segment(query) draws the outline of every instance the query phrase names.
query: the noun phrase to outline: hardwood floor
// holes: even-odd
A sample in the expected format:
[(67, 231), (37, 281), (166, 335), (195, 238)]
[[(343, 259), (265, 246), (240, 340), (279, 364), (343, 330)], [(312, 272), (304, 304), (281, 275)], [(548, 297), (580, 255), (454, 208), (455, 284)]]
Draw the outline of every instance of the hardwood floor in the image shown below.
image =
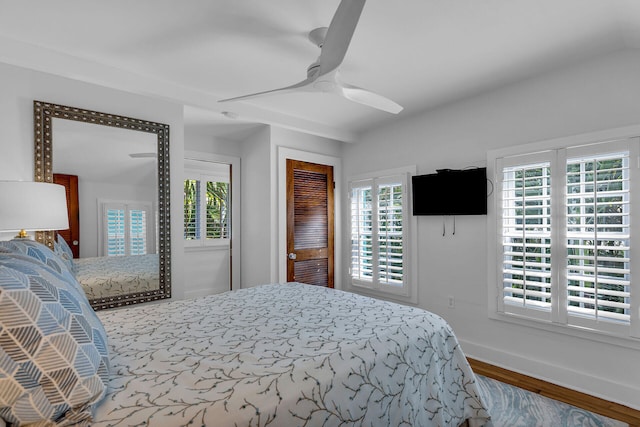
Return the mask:
[(630, 427), (640, 427), (640, 411), (612, 402), (601, 399), (538, 379), (489, 364), (472, 358), (468, 358), (469, 363), (474, 371), (476, 373), (544, 396), (553, 399), (611, 418), (628, 423)]

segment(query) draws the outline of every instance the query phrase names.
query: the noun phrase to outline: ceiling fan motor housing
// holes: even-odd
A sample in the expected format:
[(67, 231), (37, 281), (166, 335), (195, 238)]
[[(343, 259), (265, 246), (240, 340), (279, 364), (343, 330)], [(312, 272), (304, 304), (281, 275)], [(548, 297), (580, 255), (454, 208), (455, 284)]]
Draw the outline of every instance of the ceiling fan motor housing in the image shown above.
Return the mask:
[(328, 29), (328, 27), (320, 27), (311, 31), (308, 36), (309, 40), (313, 43), (320, 48), (322, 48)]

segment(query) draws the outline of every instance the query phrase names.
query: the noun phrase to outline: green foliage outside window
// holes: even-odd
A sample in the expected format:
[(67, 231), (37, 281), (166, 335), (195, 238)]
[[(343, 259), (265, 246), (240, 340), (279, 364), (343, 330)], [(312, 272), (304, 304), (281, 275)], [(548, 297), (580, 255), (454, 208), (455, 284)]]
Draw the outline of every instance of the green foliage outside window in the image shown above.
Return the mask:
[[(197, 180), (184, 180), (184, 237), (186, 240), (207, 239), (220, 239), (229, 237), (229, 183), (223, 182), (215, 182), (207, 181), (204, 193), (204, 205), (201, 199), (201, 181)], [(201, 215), (205, 215), (204, 228), (205, 226), (204, 235), (203, 237), (202, 228)]]

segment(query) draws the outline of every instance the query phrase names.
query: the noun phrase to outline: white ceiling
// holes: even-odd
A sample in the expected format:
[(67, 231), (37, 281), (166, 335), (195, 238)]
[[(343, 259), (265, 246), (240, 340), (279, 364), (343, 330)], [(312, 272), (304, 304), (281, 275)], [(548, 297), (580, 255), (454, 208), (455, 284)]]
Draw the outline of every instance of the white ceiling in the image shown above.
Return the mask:
[(130, 186), (134, 184), (140, 187), (154, 188), (157, 181), (157, 138), (155, 134), (64, 119), (54, 118), (52, 124), (54, 135), (53, 153), (54, 165), (53, 172), (72, 175), (76, 175), (86, 182)]
[[(198, 108), (187, 109), (186, 125), (209, 123), (246, 127), (246, 122), (271, 123), (343, 140), (352, 140), (365, 130), (407, 116), (587, 58), (617, 50), (640, 47), (640, 0), (368, 0), (340, 71), (344, 81), (384, 95), (405, 107), (398, 116), (353, 103), (333, 95), (316, 93), (287, 94), (222, 104), (217, 100), (290, 85), (305, 79), (307, 66), (316, 60), (320, 50), (307, 39), (308, 31), (329, 24), (340, 0), (55, 0), (0, 0), (0, 61), (45, 70), (116, 87), (139, 78), (140, 86), (131, 83), (126, 89), (170, 98)], [(219, 114), (224, 110), (239, 115), (235, 122)], [(211, 112), (196, 114), (200, 108)], [(95, 70), (108, 70), (103, 75)]]

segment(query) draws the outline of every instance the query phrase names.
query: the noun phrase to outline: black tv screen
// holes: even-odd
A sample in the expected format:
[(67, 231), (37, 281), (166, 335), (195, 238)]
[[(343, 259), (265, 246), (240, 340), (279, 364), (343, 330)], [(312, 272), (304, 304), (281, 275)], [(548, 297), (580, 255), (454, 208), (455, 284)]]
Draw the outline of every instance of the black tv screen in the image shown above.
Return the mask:
[(487, 215), (487, 190), (486, 167), (460, 170), (440, 170), (434, 174), (412, 176), (413, 210), (413, 215)]

